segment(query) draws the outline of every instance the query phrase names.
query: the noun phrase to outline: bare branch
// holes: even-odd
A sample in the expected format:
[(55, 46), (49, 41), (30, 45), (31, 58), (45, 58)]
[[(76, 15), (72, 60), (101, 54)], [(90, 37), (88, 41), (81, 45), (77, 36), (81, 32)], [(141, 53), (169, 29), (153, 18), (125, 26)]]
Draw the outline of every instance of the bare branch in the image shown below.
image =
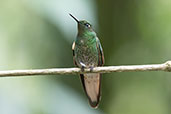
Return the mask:
[(14, 70), (0, 71), (0, 77), (5, 77), (18, 76), (41, 75), (58, 75), (71, 74), (88, 73), (103, 73), (120, 72), (129, 72), (146, 71), (162, 71), (171, 72), (171, 61), (168, 61), (162, 64), (158, 64), (142, 65), (137, 65), (121, 66), (111, 66), (97, 67), (93, 68), (93, 71), (90, 71), (90, 69), (85, 69), (83, 73), (80, 68), (58, 68), (44, 69), (40, 69), (24, 70)]

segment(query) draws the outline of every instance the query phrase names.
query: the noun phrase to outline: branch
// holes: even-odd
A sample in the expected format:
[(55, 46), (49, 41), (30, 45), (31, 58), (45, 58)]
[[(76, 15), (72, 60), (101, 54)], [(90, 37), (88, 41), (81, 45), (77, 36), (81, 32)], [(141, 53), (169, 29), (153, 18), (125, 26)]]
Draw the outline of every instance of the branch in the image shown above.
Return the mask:
[(57, 75), (72, 74), (89, 73), (103, 73), (120, 72), (128, 72), (145, 71), (162, 71), (171, 72), (171, 61), (168, 61), (162, 64), (158, 64), (142, 65), (137, 65), (121, 66), (111, 66), (97, 67), (93, 68), (93, 71), (90, 71), (90, 69), (85, 69), (83, 73), (80, 68), (57, 68), (45, 69), (41, 69), (25, 70), (14, 70), (0, 71), (0, 77), (3, 77), (18, 76), (16, 77), (21, 76), (38, 75)]

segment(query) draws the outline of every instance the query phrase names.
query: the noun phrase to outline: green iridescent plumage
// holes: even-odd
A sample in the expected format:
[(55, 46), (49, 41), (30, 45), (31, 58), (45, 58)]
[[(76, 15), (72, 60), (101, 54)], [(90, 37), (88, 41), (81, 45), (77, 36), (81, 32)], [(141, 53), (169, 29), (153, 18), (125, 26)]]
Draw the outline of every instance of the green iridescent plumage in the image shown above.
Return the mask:
[[(89, 68), (93, 69), (93, 67), (102, 66), (104, 63), (104, 57), (102, 48), (99, 40), (96, 34), (92, 28), (91, 24), (84, 20), (79, 21), (74, 17), (70, 14), (70, 16), (74, 18), (74, 20), (76, 20), (78, 24), (78, 33), (75, 41), (72, 46), (73, 54), (73, 58), (75, 65), (83, 69), (85, 68)], [(89, 102), (92, 107), (97, 108), (99, 103), (100, 97), (100, 75), (99, 73), (88, 73), (84, 74), (80, 74), (81, 80), (85, 91), (89, 99)]]

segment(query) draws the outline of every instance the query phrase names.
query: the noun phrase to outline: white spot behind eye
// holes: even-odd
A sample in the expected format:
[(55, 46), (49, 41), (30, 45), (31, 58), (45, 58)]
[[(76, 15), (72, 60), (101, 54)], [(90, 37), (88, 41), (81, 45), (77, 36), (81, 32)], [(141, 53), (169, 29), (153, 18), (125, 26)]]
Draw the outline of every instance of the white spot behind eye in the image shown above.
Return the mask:
[(85, 26), (90, 27), (90, 24), (86, 23), (88, 24), (85, 24)]

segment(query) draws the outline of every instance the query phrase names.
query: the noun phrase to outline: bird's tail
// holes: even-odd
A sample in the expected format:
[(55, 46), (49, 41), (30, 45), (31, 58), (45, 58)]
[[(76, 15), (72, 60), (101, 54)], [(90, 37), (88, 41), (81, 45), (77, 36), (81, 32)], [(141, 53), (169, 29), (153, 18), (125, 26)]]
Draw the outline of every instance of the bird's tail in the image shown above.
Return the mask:
[(86, 94), (88, 96), (90, 105), (94, 108), (97, 108), (100, 100), (101, 95), (100, 95), (101, 93), (100, 92), (101, 80), (100, 73), (88, 73), (86, 74), (80, 74), (80, 76), (82, 83), (83, 86)]

